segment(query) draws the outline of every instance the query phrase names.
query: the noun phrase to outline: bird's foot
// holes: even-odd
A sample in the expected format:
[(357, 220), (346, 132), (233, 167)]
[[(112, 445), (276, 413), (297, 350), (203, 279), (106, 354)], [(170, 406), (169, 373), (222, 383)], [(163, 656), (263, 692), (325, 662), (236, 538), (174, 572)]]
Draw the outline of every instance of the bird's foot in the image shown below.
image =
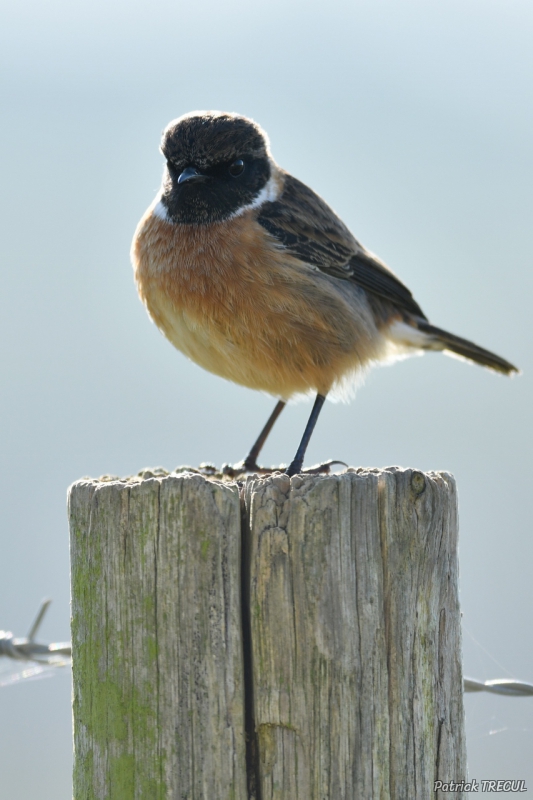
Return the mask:
[(224, 464), (221, 471), (224, 476), (232, 478), (236, 478), (247, 473), (254, 473), (260, 475), (269, 475), (275, 472), (283, 471), (284, 467), (263, 467), (255, 463), (257, 462), (246, 459), (234, 465)]
[(341, 465), (346, 468), (349, 467), (347, 463), (340, 460), (335, 460), (331, 459), (318, 465), (313, 466), (302, 470), (303, 474), (331, 474), (331, 467), (334, 465)]
[(246, 459), (233, 465), (228, 464), (224, 464), (221, 470), (221, 474), (232, 479), (236, 479), (248, 473), (266, 476), (278, 472), (284, 473), (290, 477), (297, 474), (310, 475), (317, 475), (322, 474), (327, 475), (331, 474), (331, 468), (335, 465), (340, 465), (344, 467), (349, 467), (346, 463), (340, 460), (334, 460), (332, 459), (309, 468), (302, 469), (302, 464), (293, 461), (289, 467), (282, 465), (278, 467), (264, 467), (259, 465), (254, 461)]
[(302, 469), (302, 464), (294, 462), (284, 471), (290, 477), (297, 474), (312, 475), (324, 474), (327, 475), (331, 474), (331, 467), (334, 465), (341, 465), (348, 468), (348, 464), (343, 461), (331, 459), (327, 461), (315, 466), (304, 469)]

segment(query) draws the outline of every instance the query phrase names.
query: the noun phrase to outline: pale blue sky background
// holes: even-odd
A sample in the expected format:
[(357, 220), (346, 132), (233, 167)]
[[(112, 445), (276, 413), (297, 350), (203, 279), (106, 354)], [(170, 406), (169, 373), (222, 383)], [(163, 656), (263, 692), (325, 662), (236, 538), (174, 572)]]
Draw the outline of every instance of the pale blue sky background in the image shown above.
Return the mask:
[[(327, 404), (310, 447), (308, 463), (335, 456), (355, 465), (400, 465), (453, 471), (459, 485), (461, 528), (461, 591), (465, 628), (465, 672), (481, 679), (512, 676), (533, 682), (531, 489), (532, 329), (532, 124), (533, 10), (529, 0), (404, 0), (245, 2), (81, 2), (23, 0), (3, 7), (0, 29), (2, 95), (0, 221), (2, 227), (1, 356), (1, 539), (0, 626), (24, 635), (43, 595), (55, 597), (42, 637), (69, 639), (69, 568), (65, 497), (67, 485), (82, 475), (129, 474), (145, 466), (235, 461), (245, 454), (274, 402), (203, 372), (172, 349), (150, 322), (135, 293), (128, 253), (135, 225), (158, 188), (162, 167), (157, 142), (167, 121), (195, 108), (216, 108), (251, 115), (268, 131), (276, 160), (327, 198), (365, 245), (384, 258), (407, 284), (432, 321), (501, 354), (524, 369), (524, 376), (511, 381), (440, 355), (429, 355), (373, 372), (351, 406)], [(0, 690), (2, 795), (15, 800), (67, 800), (71, 795), (70, 683), (67, 674), (54, 679)], [(469, 761), (472, 778), (525, 778), (533, 793), (533, 701), (479, 696), (467, 697)], [(285, 412), (265, 450), (266, 462), (291, 459), (311, 407), (302, 403)]]

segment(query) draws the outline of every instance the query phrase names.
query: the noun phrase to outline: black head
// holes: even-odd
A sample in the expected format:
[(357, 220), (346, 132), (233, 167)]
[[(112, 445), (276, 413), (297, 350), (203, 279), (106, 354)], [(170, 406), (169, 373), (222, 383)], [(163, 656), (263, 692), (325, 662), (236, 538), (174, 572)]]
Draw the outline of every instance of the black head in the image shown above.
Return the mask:
[(163, 133), (161, 150), (167, 161), (163, 182), (161, 200), (169, 219), (174, 223), (205, 224), (224, 220), (256, 200), (269, 180), (271, 172), (267, 136), (256, 123), (244, 117), (228, 113), (212, 112), (193, 112), (170, 123)]

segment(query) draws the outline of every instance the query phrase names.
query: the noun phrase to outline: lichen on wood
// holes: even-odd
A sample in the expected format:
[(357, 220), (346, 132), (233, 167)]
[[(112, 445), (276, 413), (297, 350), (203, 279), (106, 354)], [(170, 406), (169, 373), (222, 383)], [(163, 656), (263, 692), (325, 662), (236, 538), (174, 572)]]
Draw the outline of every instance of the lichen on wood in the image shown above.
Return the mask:
[(461, 678), (460, 617), (457, 584), (457, 527), (455, 483), (449, 474), (394, 469), (359, 470), (336, 476), (250, 479), (245, 490), (251, 539), (250, 570), (255, 716), (259, 739), (262, 797), (301, 800), (384, 798), (412, 800), (432, 797), (433, 781), (466, 778)]
[(70, 490), (75, 751), (74, 800), (186, 800), (428, 800), (435, 780), (458, 781), (466, 777), (457, 570), (457, 497), (451, 475), (390, 468), (382, 470), (349, 470), (342, 475), (249, 477), (243, 486), (184, 472), (147, 471), (133, 480), (79, 481)]
[(240, 506), (237, 488), (187, 474), (130, 481), (81, 481), (70, 490), (75, 768), (74, 791), (75, 800), (120, 800), (207, 797), (245, 798), (242, 663), (240, 632)]

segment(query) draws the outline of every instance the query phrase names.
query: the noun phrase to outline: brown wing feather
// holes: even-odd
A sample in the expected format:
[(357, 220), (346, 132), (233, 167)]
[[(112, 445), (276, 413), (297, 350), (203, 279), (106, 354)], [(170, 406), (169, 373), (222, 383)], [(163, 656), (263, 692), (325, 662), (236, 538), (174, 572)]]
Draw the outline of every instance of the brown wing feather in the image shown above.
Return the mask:
[(368, 292), (393, 303), (396, 307), (422, 318), (426, 318), (407, 287), (390, 271), (388, 267), (359, 243), (331, 208), (312, 189), (286, 173), (283, 191), (279, 199), (262, 206), (257, 221), (293, 255), (329, 274), (340, 279), (351, 280)]

